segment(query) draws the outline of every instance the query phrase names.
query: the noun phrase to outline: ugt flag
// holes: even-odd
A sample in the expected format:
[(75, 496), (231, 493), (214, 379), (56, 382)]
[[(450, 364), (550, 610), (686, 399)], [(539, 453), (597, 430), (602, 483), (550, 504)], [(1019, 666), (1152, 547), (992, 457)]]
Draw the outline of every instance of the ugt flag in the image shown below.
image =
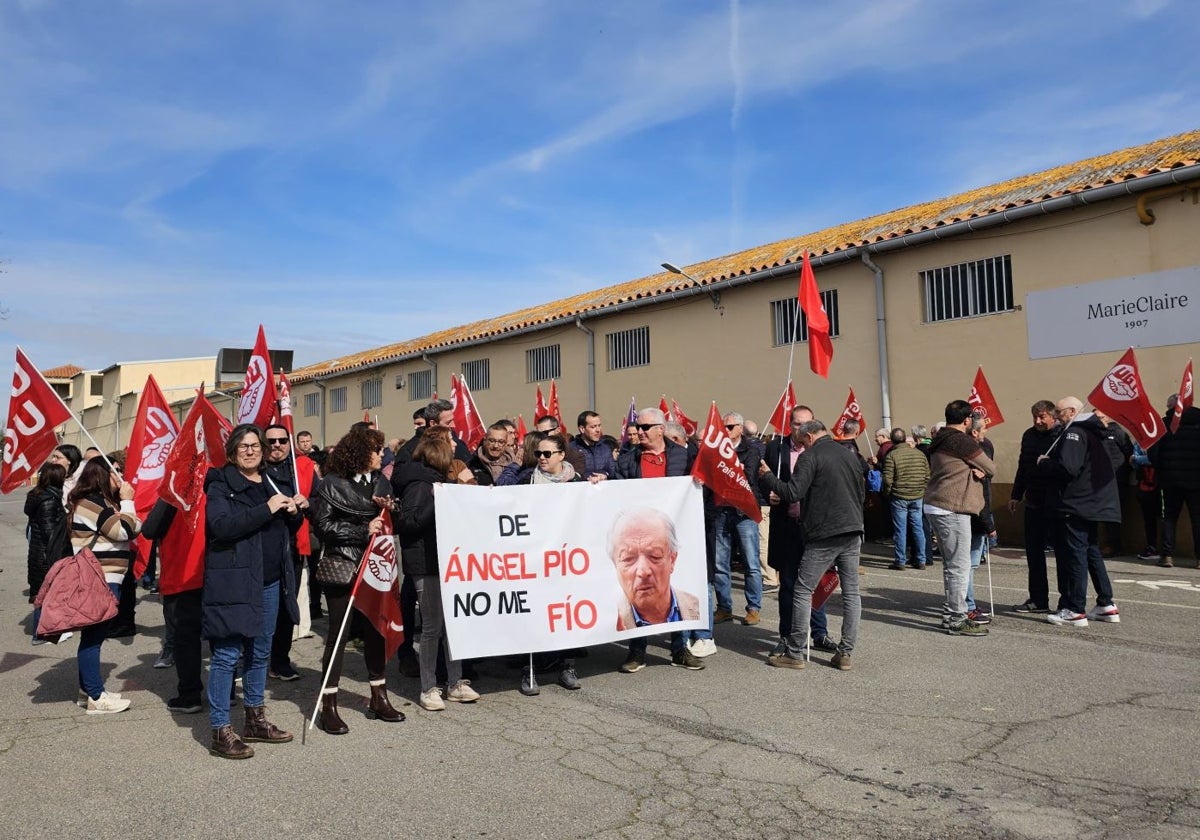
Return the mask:
[(982, 366), (979, 366), (973, 384), (968, 403), (972, 406), (973, 412), (985, 419), (989, 427), (998, 425), (1004, 422), (1003, 416), (990, 388), (983, 371)]
[(384, 639), (386, 659), (390, 659), (404, 641), (404, 629), (399, 597), (399, 589), (401, 577), (397, 555), (397, 543), (393, 535), (390, 515), (385, 510), (382, 515), (385, 523), (383, 532), (372, 537), (367, 547), (355, 586), (354, 605), (372, 624)]
[[(139, 519), (145, 521), (158, 497), (158, 490), (164, 476), (167, 459), (179, 433), (179, 426), (157, 382), (151, 374), (148, 379), (140, 397), (133, 429), (127, 450), (126, 476), (134, 488), (134, 506)], [(134, 575), (140, 578), (149, 562), (151, 542), (140, 535), (135, 542), (137, 556), (134, 566)]]
[(862, 434), (865, 429), (865, 420), (852, 387), (851, 386), (844, 410), (830, 431), (832, 436), (840, 439), (845, 437), (845, 426), (848, 421), (853, 420), (858, 423), (858, 434)]
[(773, 427), (776, 435), (785, 436), (790, 432), (790, 416), (797, 404), (797, 401), (792, 381), (790, 378), (775, 408), (766, 423)]
[(0, 493), (10, 493), (35, 476), (42, 465), (58, 444), (55, 428), (73, 416), (57, 394), (19, 347), (17, 347), (12, 389), (4, 435), (3, 461), (0, 465)]
[(252, 423), (264, 429), (269, 424), (276, 410), (276, 387), (264, 330), (260, 324), (254, 349), (246, 373), (237, 412), (237, 424)]
[(486, 430), (465, 378), (451, 375), (451, 395), (450, 400), (453, 406), (454, 428), (469, 449), (474, 451), (486, 435)]
[(1143, 448), (1147, 450), (1166, 433), (1163, 423), (1146, 394), (1141, 379), (1133, 349), (1129, 348), (1089, 395), (1089, 402), (1127, 430)]
[(731, 439), (726, 432), (722, 418), (715, 403), (713, 401), (691, 474), (711, 490), (717, 506), (729, 505), (736, 508), (757, 522), (762, 520), (761, 510), (748, 481)]
[(1194, 398), (1194, 386), (1192, 361), (1190, 358), (1185, 369), (1177, 397), (1176, 403), (1169, 421), (1169, 428), (1173, 434), (1177, 432), (1183, 414), (1186, 409), (1192, 407)]

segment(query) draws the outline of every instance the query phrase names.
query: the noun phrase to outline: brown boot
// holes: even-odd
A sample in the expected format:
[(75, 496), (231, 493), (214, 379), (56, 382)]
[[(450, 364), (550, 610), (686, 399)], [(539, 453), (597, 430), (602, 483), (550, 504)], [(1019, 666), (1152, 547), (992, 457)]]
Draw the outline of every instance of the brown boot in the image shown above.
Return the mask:
[(390, 722), (401, 722), (405, 720), (405, 715), (394, 708), (390, 703), (387, 692), (385, 681), (379, 680), (378, 682), (372, 681), (370, 685), (371, 697), (368, 707), (368, 716), (373, 716), (381, 721)]
[(265, 719), (265, 706), (245, 706), (245, 724), (242, 739), (248, 742), (283, 743), (292, 742), (293, 734), (282, 730)]
[(337, 701), (337, 695), (336, 691), (322, 693), (320, 710), (316, 725), (323, 731), (329, 734), (339, 735), (348, 733), (348, 727), (338, 714)]
[(212, 730), (212, 743), (210, 749), (210, 754), (216, 756), (232, 759), (244, 759), (252, 757), (254, 753), (253, 748), (247, 745), (236, 733), (231, 725), (227, 724), (221, 727)]

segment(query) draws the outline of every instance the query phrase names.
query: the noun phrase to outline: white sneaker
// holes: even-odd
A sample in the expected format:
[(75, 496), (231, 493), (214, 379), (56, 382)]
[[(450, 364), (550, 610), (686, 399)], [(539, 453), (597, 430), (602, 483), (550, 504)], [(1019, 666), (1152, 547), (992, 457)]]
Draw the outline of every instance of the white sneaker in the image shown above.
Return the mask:
[[(79, 689), (77, 697), (76, 704), (78, 707), (86, 709), (90, 700), (90, 699), (86, 692), (82, 689)], [(110, 697), (118, 699), (123, 699), (123, 694), (116, 692), (104, 692)]]
[(431, 711), (440, 711), (446, 708), (445, 702), (442, 698), (442, 689), (435, 687), (426, 692), (422, 692), (419, 697), (419, 704), (423, 709)]
[(1067, 608), (1063, 608), (1056, 613), (1053, 613), (1047, 616), (1046, 620), (1050, 623), (1057, 625), (1067, 625), (1079, 627), (1086, 627), (1088, 624), (1088, 616), (1082, 613), (1076, 613)]
[(449, 700), (462, 703), (472, 703), (478, 701), (481, 697), (475, 690), (471, 688), (469, 680), (461, 679), (450, 687), (446, 695)]
[(1116, 603), (1104, 606), (1098, 604), (1088, 611), (1087, 618), (1092, 620), (1110, 623), (1119, 623), (1121, 619)]
[(715, 654), (718, 649), (713, 639), (697, 639), (689, 643), (688, 647), (693, 656), (700, 658), (708, 657)]
[(90, 715), (111, 714), (122, 712), (129, 708), (131, 701), (103, 691), (98, 699), (88, 699), (86, 714)]

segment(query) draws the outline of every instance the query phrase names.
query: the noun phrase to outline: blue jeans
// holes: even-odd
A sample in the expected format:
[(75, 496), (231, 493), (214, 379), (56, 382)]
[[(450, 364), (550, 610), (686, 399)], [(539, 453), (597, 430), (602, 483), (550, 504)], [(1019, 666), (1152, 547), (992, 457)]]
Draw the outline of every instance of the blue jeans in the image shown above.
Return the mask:
[(707, 629), (685, 631), (685, 635), (692, 641), (701, 640), (709, 640), (713, 638), (713, 623), (712, 619), (713, 613), (712, 607), (713, 601), (713, 588), (711, 582), (706, 588), (708, 598), (706, 614), (709, 620)]
[(1064, 516), (1058, 524), (1058, 541), (1055, 547), (1060, 589), (1059, 609), (1065, 608), (1077, 613), (1086, 613), (1089, 575), (1096, 591), (1097, 604), (1105, 606), (1113, 604), (1113, 590), (1098, 542), (1098, 523), (1085, 520), (1075, 516)]
[(759, 553), (759, 536), (758, 523), (735, 508), (722, 507), (717, 510), (715, 525), (716, 531), (716, 569), (714, 582), (717, 608), (732, 613), (731, 559), (732, 551), (731, 535), (736, 534), (740, 544), (746, 567), (744, 587), (747, 609), (761, 610), (762, 582)]
[[(107, 621), (81, 629), (77, 658), (79, 685), (92, 700), (98, 699), (104, 690), (104, 683), (100, 670), (100, 648), (107, 635), (111, 622)], [(108, 586), (115, 599), (120, 599), (121, 584), (109, 582)]]
[(977, 605), (974, 596), (974, 590), (973, 586), (975, 570), (980, 566), (985, 542), (988, 538), (986, 533), (972, 534), (970, 546), (970, 568), (966, 593), (965, 597), (968, 613), (977, 609)]
[(862, 538), (859, 533), (809, 541), (806, 545), (795, 587), (791, 633), (785, 641), (787, 655), (802, 659), (805, 649), (811, 612), (812, 596), (824, 573), (835, 566), (839, 575), (843, 610), (842, 635), (838, 648), (841, 653), (848, 655), (855, 649), (859, 620), (861, 615), (861, 600), (858, 575)]
[(209, 682), (207, 689), (210, 708), (210, 726), (215, 729), (230, 724), (230, 698), (233, 688), (235, 670), (239, 660), (244, 656), (246, 661), (243, 673), (243, 703), (248, 708), (264, 705), (264, 698), (267, 670), (280, 599), (280, 582), (276, 581), (263, 587), (263, 625), (259, 636), (252, 638), (239, 635), (211, 640), (211, 658)]
[(910, 529), (913, 533), (914, 556), (917, 558), (916, 563), (926, 563), (926, 542), (923, 518), (923, 499), (906, 500), (891, 498), (890, 503), (893, 529), (894, 549), (894, 560), (897, 565), (904, 566), (907, 562), (907, 536)]

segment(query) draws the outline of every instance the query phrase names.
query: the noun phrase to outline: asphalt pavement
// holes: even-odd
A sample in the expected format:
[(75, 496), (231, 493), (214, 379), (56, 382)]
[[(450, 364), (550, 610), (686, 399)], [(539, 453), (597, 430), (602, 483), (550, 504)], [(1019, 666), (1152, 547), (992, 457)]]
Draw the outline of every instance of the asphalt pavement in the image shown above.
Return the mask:
[[(299, 735), (317, 695), (324, 620), (292, 652), (301, 680), (268, 685), (269, 717), (298, 735), (291, 745), (257, 745), (254, 759), (236, 762), (209, 756), (207, 714), (171, 715), (163, 705), (175, 690), (174, 670), (153, 670), (164, 630), (159, 596), (140, 594), (137, 637), (106, 641), (101, 656), (108, 687), (133, 700), (129, 712), (88, 718), (76, 705), (75, 644), (30, 646), (21, 496), (0, 498), (0, 761), (4, 782), (0, 838), (360, 837), (837, 838), (1200, 838), (1200, 573), (1194, 567), (1162, 569), (1127, 556), (1109, 562), (1122, 622), (1067, 629), (1006, 610), (1024, 599), (1026, 570), (1020, 551), (1001, 548), (989, 563), (997, 615), (988, 638), (951, 637), (938, 630), (942, 568), (890, 572), (888, 548), (868, 543), (864, 554), (863, 617), (853, 671), (836, 671), (820, 653), (804, 672), (769, 668), (764, 661), (776, 633), (777, 599), (766, 597), (761, 625), (721, 624), (715, 632), (719, 650), (698, 673), (670, 667), (664, 637), (651, 644), (648, 668), (631, 676), (617, 672), (626, 650), (617, 644), (594, 648), (577, 663), (583, 690), (567, 693), (546, 676), (540, 697), (518, 694), (519, 671), (499, 660), (479, 665), (480, 702), (428, 713), (415, 705), (418, 681), (389, 670), (389, 688), (408, 721), (390, 725), (363, 716), (368, 690), (362, 656), (348, 650), (340, 704), (350, 733)], [(986, 566), (975, 580), (980, 603), (990, 598)], [(837, 594), (831, 606), (831, 629), (840, 627)], [(735, 588), (735, 613), (743, 613), (745, 601)]]

